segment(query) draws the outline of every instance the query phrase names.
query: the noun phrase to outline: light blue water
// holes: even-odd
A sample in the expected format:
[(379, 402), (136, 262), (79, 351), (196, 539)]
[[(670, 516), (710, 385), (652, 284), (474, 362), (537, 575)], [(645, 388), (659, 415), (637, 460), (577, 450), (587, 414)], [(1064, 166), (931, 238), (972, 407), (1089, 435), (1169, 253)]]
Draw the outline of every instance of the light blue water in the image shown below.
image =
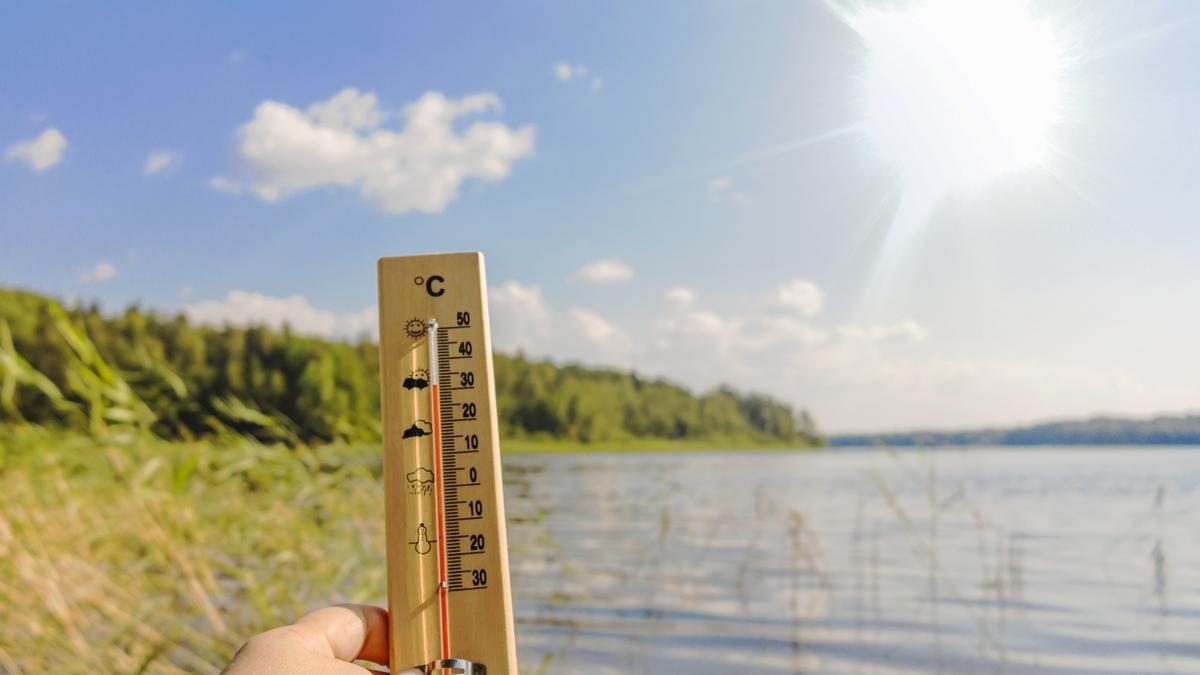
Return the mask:
[(847, 449), (794, 453), (605, 454), (507, 457), (504, 466), (513, 583), (522, 671), (556, 673), (1200, 673), (1200, 449), (1073, 449), (984, 449), (897, 453)]

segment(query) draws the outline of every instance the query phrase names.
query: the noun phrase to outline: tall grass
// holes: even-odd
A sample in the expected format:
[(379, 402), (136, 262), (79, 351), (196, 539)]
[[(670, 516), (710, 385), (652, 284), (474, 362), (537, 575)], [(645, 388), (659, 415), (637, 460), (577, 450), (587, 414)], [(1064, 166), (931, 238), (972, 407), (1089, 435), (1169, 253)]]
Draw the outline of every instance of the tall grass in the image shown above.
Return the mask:
[(385, 596), (383, 513), (378, 451), (374, 446), (281, 447), (260, 445), (243, 439), (198, 443), (168, 443), (146, 435), (110, 435), (108, 442), (24, 426), (0, 427), (0, 673), (148, 673), (217, 672), (247, 635), (291, 620), (313, 606), (348, 600), (383, 603)]

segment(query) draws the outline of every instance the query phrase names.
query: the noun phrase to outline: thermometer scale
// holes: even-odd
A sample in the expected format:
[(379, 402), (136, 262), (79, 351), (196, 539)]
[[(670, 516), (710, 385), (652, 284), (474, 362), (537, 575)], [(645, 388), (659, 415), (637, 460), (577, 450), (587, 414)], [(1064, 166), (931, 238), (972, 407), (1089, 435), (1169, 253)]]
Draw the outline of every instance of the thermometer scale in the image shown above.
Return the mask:
[(392, 673), (412, 668), (425, 673), (460, 673), (464, 675), (517, 675), (492, 363), (483, 257), (479, 252), (381, 258), (378, 266), (388, 592)]

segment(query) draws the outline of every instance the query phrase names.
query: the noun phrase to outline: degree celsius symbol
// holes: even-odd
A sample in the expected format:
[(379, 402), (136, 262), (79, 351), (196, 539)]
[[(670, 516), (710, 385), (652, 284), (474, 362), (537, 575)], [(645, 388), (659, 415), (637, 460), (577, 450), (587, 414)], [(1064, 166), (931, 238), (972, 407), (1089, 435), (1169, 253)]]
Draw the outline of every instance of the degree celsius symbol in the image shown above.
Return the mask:
[(439, 285), (445, 282), (445, 277), (434, 273), (427, 278), (423, 276), (416, 276), (413, 283), (418, 286), (424, 286), (427, 293), (432, 297), (439, 297), (445, 294), (445, 289)]

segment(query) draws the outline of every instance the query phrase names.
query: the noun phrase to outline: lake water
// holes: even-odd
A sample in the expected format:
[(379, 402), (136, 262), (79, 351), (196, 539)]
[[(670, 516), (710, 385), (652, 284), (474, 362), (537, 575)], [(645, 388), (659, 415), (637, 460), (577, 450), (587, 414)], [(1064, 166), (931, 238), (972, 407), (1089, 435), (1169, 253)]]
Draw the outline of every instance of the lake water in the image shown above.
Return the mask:
[(604, 454), (507, 457), (504, 464), (512, 575), (523, 673), (1200, 673), (1200, 449), (1067, 449), (987, 449), (891, 452), (845, 449), (811, 452)]

